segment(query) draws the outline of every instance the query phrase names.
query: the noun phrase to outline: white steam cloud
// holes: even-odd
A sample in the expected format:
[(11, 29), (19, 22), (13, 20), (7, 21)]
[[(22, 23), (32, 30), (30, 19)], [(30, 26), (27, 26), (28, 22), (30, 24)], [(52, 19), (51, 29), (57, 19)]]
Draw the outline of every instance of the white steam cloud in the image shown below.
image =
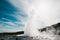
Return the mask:
[[(60, 0), (12, 0), (11, 2), (14, 3), (14, 4), (17, 7), (20, 8), (21, 6), (22, 10), (24, 10), (24, 12), (28, 14), (28, 19), (27, 19), (28, 21), (26, 22), (26, 27), (24, 29), (26, 29), (26, 33), (27, 33), (27, 35), (31, 34), (31, 36), (33, 35), (33, 36), (40, 33), (38, 31), (36, 31), (38, 28), (42, 28), (46, 26), (49, 26), (53, 24), (60, 22)], [(36, 33), (36, 34), (33, 33)], [(34, 35), (33, 34), (34, 34)]]

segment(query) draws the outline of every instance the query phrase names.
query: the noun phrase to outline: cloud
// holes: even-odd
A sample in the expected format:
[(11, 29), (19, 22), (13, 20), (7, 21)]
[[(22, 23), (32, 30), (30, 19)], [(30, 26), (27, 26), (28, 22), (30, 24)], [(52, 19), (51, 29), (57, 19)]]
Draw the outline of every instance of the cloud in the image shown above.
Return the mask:
[[(27, 17), (28, 17), (26, 13), (25, 14), (21, 7), (18, 3), (21, 3), (19, 2), (15, 0), (14, 0), (15, 2), (15, 3), (11, 0), (12, 1), (4, 0), (0, 0), (0, 5), (1, 3), (0, 8), (0, 32), (8, 32), (17, 31), (21, 30), (19, 31), (23, 30), (23, 29), (25, 25), (25, 21), (26, 23)], [(16, 6), (15, 4), (16, 2)], [(17, 4), (18, 4), (18, 5), (17, 6)]]
[[(26, 30), (28, 31), (28, 35), (29, 35), (29, 31), (32, 31), (33, 30), (33, 27), (35, 29), (36, 28), (37, 29), (38, 28), (39, 29), (39, 28), (43, 28), (47, 26), (49, 26), (57, 23), (60, 22), (60, 18), (59, 18), (60, 17), (59, 15), (60, 15), (60, 1), (57, 1), (57, 0), (32, 0), (31, 4), (30, 2), (28, 2), (27, 0), (24, 1), (22, 0), (24, 5), (25, 4), (24, 7), (27, 7), (24, 9), (25, 11), (29, 15), (29, 18), (28, 19), (29, 21), (28, 20), (27, 27), (26, 27), (27, 29)], [(32, 30), (30, 30), (30, 27)], [(25, 2), (27, 2), (25, 3)], [(27, 4), (27, 3), (29, 3)], [(26, 6), (25, 5), (26, 5)], [(31, 35), (32, 36), (32, 35)]]

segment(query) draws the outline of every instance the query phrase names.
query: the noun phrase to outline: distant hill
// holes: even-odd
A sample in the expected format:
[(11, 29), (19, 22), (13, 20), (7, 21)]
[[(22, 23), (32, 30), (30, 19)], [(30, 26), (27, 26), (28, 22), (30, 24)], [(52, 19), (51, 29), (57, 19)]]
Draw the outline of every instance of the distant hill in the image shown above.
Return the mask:
[(3, 37), (10, 37), (18, 35), (24, 34), (24, 31), (20, 31), (18, 32), (8, 32), (0, 33), (0, 38)]
[(51, 31), (51, 32), (56, 35), (60, 35), (60, 23), (56, 23), (58, 24), (54, 24), (50, 26), (44, 27), (46, 28), (39, 29), (39, 31), (44, 32), (44, 31), (48, 33), (50, 33), (47, 31)]

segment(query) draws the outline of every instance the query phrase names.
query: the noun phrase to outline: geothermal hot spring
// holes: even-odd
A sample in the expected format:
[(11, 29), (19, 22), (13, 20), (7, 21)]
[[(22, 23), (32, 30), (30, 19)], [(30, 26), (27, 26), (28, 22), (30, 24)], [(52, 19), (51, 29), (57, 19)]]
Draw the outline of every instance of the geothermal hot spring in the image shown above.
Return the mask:
[[(38, 31), (38, 29), (45, 28), (46, 26), (50, 26), (59, 22), (60, 22), (60, 0), (9, 0), (10, 2), (18, 8), (21, 8), (28, 16), (27, 21), (25, 23), (25, 27), (23, 28), (25, 33), (25, 35), (32, 37), (37, 37), (35, 36), (41, 37), (39, 36), (44, 37), (42, 36), (46, 37), (47, 35), (46, 34), (48, 33), (43, 33), (43, 34)], [(48, 34), (49, 36), (51, 35), (49, 34)], [(52, 37), (51, 36), (51, 38), (52, 38)], [(53, 38), (54, 38), (54, 37), (53, 36)]]

